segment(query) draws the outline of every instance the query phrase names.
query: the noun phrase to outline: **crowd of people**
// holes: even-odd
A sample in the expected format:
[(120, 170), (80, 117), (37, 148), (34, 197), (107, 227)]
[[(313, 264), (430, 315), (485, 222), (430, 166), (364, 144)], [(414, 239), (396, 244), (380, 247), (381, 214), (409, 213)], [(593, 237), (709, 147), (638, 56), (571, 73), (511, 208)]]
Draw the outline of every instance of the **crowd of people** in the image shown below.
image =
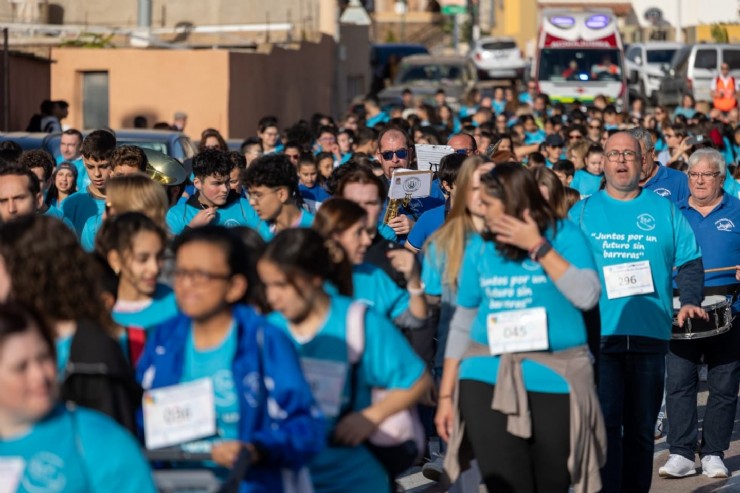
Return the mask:
[[(740, 244), (740, 130), (737, 107), (718, 110), (688, 97), (673, 115), (661, 106), (649, 111), (639, 100), (622, 113), (600, 96), (584, 107), (554, 104), (531, 83), (521, 96), (503, 88), (490, 99), (473, 90), (459, 109), (448, 106), (442, 90), (431, 101), (417, 102), (409, 90), (400, 105), (384, 109), (370, 96), (336, 122), (326, 114), (286, 125), (267, 115), (238, 151), (231, 151), (217, 128), (203, 131), (196, 156), (182, 164), (190, 176), (184, 187), (156, 179), (144, 149), (117, 144), (115, 131), (62, 131), (58, 158), (42, 150), (23, 150), (11, 141), (0, 143), (0, 480), (14, 491), (157, 491), (153, 471), (200, 469), (239, 492), (396, 492), (396, 478), (416, 463), (431, 480), (453, 484), (472, 474), (492, 492), (649, 492), (653, 473), (654, 440), (666, 430), (670, 456), (658, 475), (677, 478), (696, 474), (697, 451), (702, 473), (712, 479), (730, 476), (723, 459), (733, 431), (740, 380), (738, 300)], [(400, 201), (387, 196), (396, 171), (417, 168), (416, 144), (447, 144), (453, 151), (441, 159), (429, 195)], [(709, 396), (699, 441), (697, 395), (701, 365), (706, 365)], [(434, 436), (443, 442), (438, 453), (427, 446)]]

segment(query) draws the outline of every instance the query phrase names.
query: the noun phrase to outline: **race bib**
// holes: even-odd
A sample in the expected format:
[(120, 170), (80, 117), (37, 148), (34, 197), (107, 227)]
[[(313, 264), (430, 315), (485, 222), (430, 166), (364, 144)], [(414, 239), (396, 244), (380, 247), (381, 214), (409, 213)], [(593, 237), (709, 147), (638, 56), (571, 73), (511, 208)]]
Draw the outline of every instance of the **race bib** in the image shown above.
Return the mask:
[(492, 355), (497, 355), (507, 353), (547, 350), (549, 348), (547, 319), (546, 310), (542, 307), (528, 309), (508, 311), (489, 314), (487, 326), (489, 347)]
[(143, 398), (143, 411), (146, 446), (149, 450), (180, 444), (215, 435), (216, 431), (216, 416), (214, 398), (213, 384), (210, 378), (205, 378), (194, 381), (146, 391)]
[(629, 296), (652, 293), (654, 289), (650, 264), (649, 261), (636, 262), (605, 266), (603, 270), (608, 300)]
[(301, 364), (304, 375), (312, 390), (312, 394), (320, 407), (325, 416), (332, 418), (338, 416), (341, 408), (341, 401), (347, 373), (347, 364), (338, 362), (311, 358), (301, 358)]
[(20, 457), (4, 457), (0, 459), (0, 493), (15, 493), (20, 482), (25, 469), (25, 461)]

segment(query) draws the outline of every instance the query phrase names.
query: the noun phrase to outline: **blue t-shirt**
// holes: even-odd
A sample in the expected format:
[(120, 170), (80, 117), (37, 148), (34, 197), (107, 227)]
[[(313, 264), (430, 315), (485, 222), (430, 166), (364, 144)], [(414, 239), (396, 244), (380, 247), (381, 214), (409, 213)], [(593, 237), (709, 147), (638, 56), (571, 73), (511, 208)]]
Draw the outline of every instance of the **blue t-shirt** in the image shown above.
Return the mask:
[[(504, 258), (496, 249), (495, 244), (475, 235), (467, 245), (460, 270), (457, 305), (461, 307), (478, 309), (470, 334), (471, 339), (479, 344), (488, 345), (488, 319), (491, 314), (542, 307), (546, 310), (549, 351), (559, 351), (586, 344), (586, 329), (581, 311), (568, 301), (539, 264), (527, 258), (521, 261), (514, 261)], [(587, 242), (579, 228), (566, 219), (557, 223), (557, 231), (554, 238), (552, 228), (545, 235), (559, 254), (567, 261), (579, 269), (596, 269)], [(532, 361), (523, 360), (522, 369), (525, 386), (529, 391), (554, 393), (568, 393), (568, 383), (550, 368)], [(495, 385), (500, 357), (496, 356), (481, 356), (464, 359), (460, 365), (460, 378), (476, 380)]]
[(696, 110), (693, 108), (687, 108), (680, 106), (675, 109), (673, 117), (675, 118), (676, 116), (681, 115), (685, 116), (688, 119), (692, 118), (696, 114)]
[[(602, 286), (600, 305), (602, 336), (642, 336), (662, 340), (671, 339), (672, 315), (672, 289), (671, 282), (673, 269), (701, 257), (701, 252), (691, 227), (686, 219), (671, 201), (663, 199), (655, 193), (641, 193), (633, 200), (618, 200), (610, 196), (603, 190), (575, 204), (568, 216), (580, 226), (589, 240), (595, 259)], [(604, 278), (604, 267), (637, 262), (649, 261), (654, 292), (609, 299)]]
[(589, 196), (595, 193), (599, 190), (603, 176), (604, 175), (595, 175), (585, 170), (579, 170), (575, 172), (574, 177), (570, 185), (570, 187), (578, 191), (582, 198)]
[(73, 224), (76, 234), (80, 239), (84, 226), (88, 219), (97, 215), (102, 216), (105, 208), (105, 198), (94, 196), (86, 189), (73, 194), (66, 199), (62, 205), (62, 209), (65, 217)]
[(397, 242), (398, 238), (395, 232), (391, 227), (384, 223), (380, 222), (377, 227), (378, 234), (389, 241)]
[[(409, 389), (421, 378), (425, 370), (424, 365), (403, 336), (392, 324), (370, 307), (365, 315), (365, 341), (364, 350), (358, 366), (354, 412), (371, 405), (371, 388), (396, 389)], [(387, 490), (389, 481), (384, 469), (364, 446), (350, 447), (337, 447), (329, 445), (309, 465), (315, 493), (374, 493)], [(271, 314), (268, 318), (271, 322), (285, 330), (294, 342), (305, 370), (307, 359), (331, 362), (343, 367), (346, 375), (340, 399), (342, 408), (346, 408), (350, 401), (350, 372), (346, 338), (347, 313), (352, 300), (342, 296), (332, 296), (328, 314), (323, 325), (309, 341), (300, 341), (289, 329), (286, 320), (278, 313)], [(326, 416), (328, 435), (332, 433), (337, 421), (336, 417)]]
[(309, 207), (312, 213), (316, 211), (324, 201), (332, 197), (323, 187), (317, 183), (311, 188), (299, 183), (299, 190), (304, 201)]
[(539, 144), (545, 141), (547, 135), (543, 130), (539, 129), (534, 132), (525, 132), (525, 136), (524, 143), (526, 145), (535, 144)]
[(53, 217), (57, 218), (70, 228), (70, 229), (74, 231), (74, 225), (65, 217), (63, 212), (58, 208), (52, 205), (51, 204), (43, 214), (44, 216)]
[[(83, 158), (80, 156), (79, 158), (71, 162), (77, 170), (76, 190), (80, 191), (85, 189), (89, 186), (91, 182), (84, 164)], [(56, 159), (57, 165), (65, 161), (65, 160), (60, 154)]]
[(390, 116), (382, 111), (373, 117), (366, 119), (366, 127), (371, 128), (379, 123), (385, 123), (390, 120)]
[(72, 334), (55, 338), (55, 344), (57, 360), (57, 371), (59, 380), (63, 381), (66, 375), (65, 371), (71, 351), (71, 346), (73, 338)]
[(133, 312), (121, 311), (118, 305), (114, 306), (112, 314), (113, 319), (116, 323), (125, 327), (142, 329), (148, 332), (167, 320), (174, 317), (178, 314), (178, 310), (173, 290), (169, 286), (157, 283), (157, 285), (150, 304), (138, 311)]
[(687, 175), (675, 169), (664, 166), (658, 166), (656, 174), (642, 187), (649, 190), (676, 203), (686, 199), (690, 196)]
[(215, 406), (216, 410), (217, 438), (209, 438), (192, 443), (183, 445), (184, 449), (201, 450), (205, 445), (204, 441), (211, 443), (223, 440), (237, 440), (239, 436), (240, 409), (232, 372), (232, 365), (237, 349), (237, 332), (233, 323), (226, 336), (217, 346), (205, 349), (197, 349), (194, 344), (192, 328), (189, 333), (186, 342), (182, 377), (181, 383), (190, 382), (208, 377), (213, 384)]
[[(733, 266), (737, 264), (740, 257), (740, 200), (727, 194), (723, 194), (722, 200), (706, 217), (692, 207), (687, 200), (680, 202), (677, 206), (687, 219), (693, 230), (702, 252), (702, 261), (705, 270)], [(715, 286), (738, 285), (738, 282), (735, 277), (735, 270), (719, 272), (705, 272), (704, 287)], [(740, 299), (737, 299), (733, 308), (735, 312), (740, 311)]]
[(121, 493), (155, 493), (156, 491), (149, 466), (133, 436), (107, 416), (92, 410), (81, 408), (71, 411), (59, 404), (46, 417), (34, 424), (29, 432), (20, 437), (4, 437), (0, 442), (0, 458), (18, 457), (24, 461), (24, 468), (17, 493), (53, 493), (107, 491)]
[(409, 305), (409, 293), (397, 285), (381, 268), (368, 263), (353, 266), (352, 276), (354, 291), (354, 299), (361, 301), (374, 308), (375, 311), (392, 321), (406, 311)]
[(740, 186), (737, 181), (733, 178), (731, 173), (726, 172), (725, 177), (723, 184), (723, 188), (724, 192), (731, 196), (736, 198), (740, 198)]
[[(277, 233), (275, 223), (269, 223), (263, 222), (257, 230), (265, 241), (268, 242), (272, 240)], [(314, 220), (315, 216), (305, 209), (301, 209), (301, 215), (293, 227), (296, 228), (311, 228)]]
[(89, 218), (88, 218), (84, 225), (80, 238), (81, 245), (85, 251), (90, 252), (94, 251), (95, 245), (95, 238), (101, 226), (102, 226), (103, 218), (102, 214), (98, 214)]
[(414, 225), (407, 238), (407, 242), (416, 249), (421, 249), (424, 245), (427, 239), (430, 237), (444, 224), (446, 216), (446, 204), (424, 212)]
[[(229, 196), (225, 205), (217, 209), (215, 218), (210, 224), (228, 227), (246, 226), (259, 231), (262, 222), (248, 201), (237, 194), (232, 192)], [(171, 233), (175, 235), (182, 233), (196, 214), (202, 210), (198, 197), (198, 192), (183, 202), (177, 204), (170, 208), (166, 215), (166, 221)]]

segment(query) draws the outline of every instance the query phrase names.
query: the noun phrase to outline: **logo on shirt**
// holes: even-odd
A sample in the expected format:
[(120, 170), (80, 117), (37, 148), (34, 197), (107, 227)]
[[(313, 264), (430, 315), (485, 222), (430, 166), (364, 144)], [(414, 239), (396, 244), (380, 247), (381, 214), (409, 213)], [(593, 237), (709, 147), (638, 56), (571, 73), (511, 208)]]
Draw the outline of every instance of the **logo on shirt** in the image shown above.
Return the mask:
[(65, 464), (63, 459), (53, 453), (41, 452), (32, 457), (28, 464), (23, 480), (23, 487), (30, 493), (57, 493), (63, 491), (66, 485), (67, 480), (63, 472)]
[(726, 218), (721, 218), (715, 222), (715, 226), (716, 226), (718, 231), (731, 231), (735, 226), (733, 222), (730, 219)]
[(229, 228), (238, 227), (241, 225), (240, 224), (237, 220), (233, 219), (227, 219), (223, 224), (223, 226)]
[(655, 218), (651, 215), (647, 213), (643, 213), (638, 216), (636, 224), (638, 228), (644, 231), (651, 231), (655, 229), (656, 224)]
[(540, 264), (531, 260), (532, 259), (527, 259), (522, 262), (522, 267), (526, 270), (531, 271), (535, 271), (539, 269), (540, 269)]
[(658, 189), (654, 189), (653, 192), (663, 197), (666, 197), (671, 196), (671, 191), (665, 188), (656, 188)]
[(225, 407), (233, 405), (236, 401), (236, 396), (235, 387), (231, 371), (229, 370), (220, 370), (213, 375), (212, 379), (214, 387), (214, 392), (215, 404), (218, 406)]

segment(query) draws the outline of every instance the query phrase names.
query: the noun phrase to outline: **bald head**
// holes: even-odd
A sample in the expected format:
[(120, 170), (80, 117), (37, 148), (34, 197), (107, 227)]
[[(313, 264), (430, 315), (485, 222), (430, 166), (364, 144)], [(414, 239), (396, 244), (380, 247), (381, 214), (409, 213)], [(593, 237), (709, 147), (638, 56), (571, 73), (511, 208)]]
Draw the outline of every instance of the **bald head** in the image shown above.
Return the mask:
[(619, 199), (626, 200), (633, 198), (639, 194), (640, 187), (639, 183), (642, 172), (642, 158), (640, 144), (636, 138), (626, 132), (618, 132), (607, 139), (605, 146), (604, 174), (606, 182), (606, 191), (612, 196)]

